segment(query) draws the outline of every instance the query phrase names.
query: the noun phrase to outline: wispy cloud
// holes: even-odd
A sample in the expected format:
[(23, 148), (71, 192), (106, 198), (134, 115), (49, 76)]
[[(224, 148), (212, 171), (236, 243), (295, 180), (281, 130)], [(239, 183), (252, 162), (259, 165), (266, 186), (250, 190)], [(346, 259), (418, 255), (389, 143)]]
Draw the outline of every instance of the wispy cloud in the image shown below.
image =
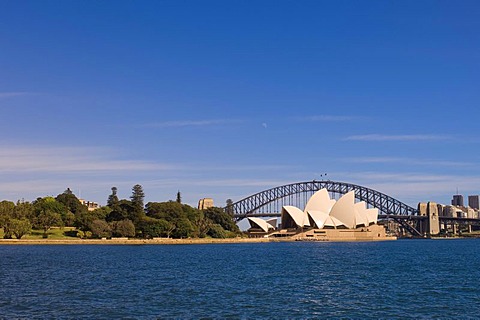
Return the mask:
[(432, 166), (453, 167), (469, 167), (474, 166), (477, 164), (470, 162), (450, 161), (446, 161), (430, 159), (419, 159), (400, 157), (361, 157), (359, 158), (353, 158), (345, 159), (344, 162), (359, 163), (370, 163), (374, 164), (379, 163), (391, 164), (389, 163), (412, 165)]
[(5, 98), (21, 96), (30, 95), (33, 93), (27, 92), (0, 92), (0, 98)]
[(344, 138), (343, 140), (348, 141), (440, 141), (449, 140), (453, 137), (446, 135), (425, 134), (409, 135), (395, 135), (373, 134), (366, 135), (355, 135)]
[[(9, 145), (0, 145), (0, 152), (0, 194), (11, 195), (12, 199), (23, 197), (33, 198), (39, 195), (50, 194), (61, 191), (68, 186), (92, 191), (95, 187), (102, 186), (104, 194), (110, 184), (120, 186), (132, 185), (140, 181), (147, 186), (168, 189), (182, 187), (186, 189), (202, 187), (208, 188), (221, 187), (225, 188), (268, 187), (274, 186), (279, 181), (270, 181), (254, 178), (246, 178), (244, 173), (254, 176), (260, 172), (280, 172), (292, 170), (292, 166), (259, 164), (211, 166), (211, 164), (181, 163), (170, 164), (151, 161), (126, 159), (119, 150), (102, 147), (15, 146)], [(237, 179), (233, 177), (242, 177)]]
[(356, 120), (361, 118), (357, 116), (333, 115), (312, 115), (314, 116), (310, 116), (297, 118), (299, 121), (320, 122), (346, 122)]
[(378, 172), (358, 172), (356, 173), (349, 173), (345, 175), (347, 181), (356, 181), (357, 183), (389, 195), (399, 200), (414, 206), (419, 202), (433, 201), (444, 204), (448, 204), (457, 187), (459, 187), (461, 192), (468, 194), (476, 194), (480, 183), (480, 176), (471, 174), (466, 176), (450, 174), (425, 174), (413, 172), (400, 173)]
[(169, 121), (153, 123), (142, 125), (142, 127), (157, 128), (182, 127), (203, 127), (208, 126), (223, 125), (227, 124), (238, 123), (242, 120), (234, 119), (207, 119), (205, 120), (187, 120)]
[(248, 172), (265, 171), (278, 171), (283, 172), (287, 171), (298, 170), (298, 166), (286, 165), (276, 165), (278, 164), (264, 165), (260, 164), (256, 165), (252, 164), (253, 165), (220, 165), (216, 166), (208, 165), (193, 165), (187, 166), (182, 169), (187, 170), (195, 170), (204, 172), (207, 171), (217, 171), (240, 172), (244, 171)]
[(93, 173), (97, 172), (162, 170), (172, 169), (173, 166), (145, 161), (127, 160), (116, 159), (106, 155), (113, 155), (114, 151), (105, 148), (67, 147), (22, 147), (2, 146), (0, 149), (0, 172), (5, 173), (13, 172), (22, 173), (32, 172), (41, 173), (59, 173), (66, 172), (71, 173), (88, 172)]
[[(252, 187), (259, 187), (258, 191), (259, 191), (282, 185), (289, 182), (284, 180), (256, 179), (214, 179), (208, 179), (202, 178), (200, 179), (188, 179), (188, 185), (196, 187), (216, 187), (229, 188)], [(160, 179), (162, 180), (150, 181), (148, 185), (163, 186), (161, 187), (172, 186), (178, 186), (178, 179)]]

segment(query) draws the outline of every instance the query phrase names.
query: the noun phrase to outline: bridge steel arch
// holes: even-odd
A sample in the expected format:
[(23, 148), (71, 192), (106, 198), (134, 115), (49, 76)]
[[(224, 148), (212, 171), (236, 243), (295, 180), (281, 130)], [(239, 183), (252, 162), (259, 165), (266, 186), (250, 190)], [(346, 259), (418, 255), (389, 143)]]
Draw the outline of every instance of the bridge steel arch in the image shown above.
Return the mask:
[(345, 194), (351, 191), (355, 191), (355, 196), (359, 201), (364, 201), (371, 206), (379, 209), (379, 211), (385, 215), (402, 216), (414, 216), (418, 215), (418, 210), (392, 197), (385, 194), (369, 188), (349, 183), (339, 182), (327, 180), (318, 181), (314, 180), (312, 181), (294, 183), (277, 187), (262, 191), (234, 203), (225, 210), (233, 213), (236, 220), (239, 221), (251, 215), (260, 208), (273, 202), (289, 196), (297, 194), (317, 191), (324, 188), (331, 192), (341, 194)]

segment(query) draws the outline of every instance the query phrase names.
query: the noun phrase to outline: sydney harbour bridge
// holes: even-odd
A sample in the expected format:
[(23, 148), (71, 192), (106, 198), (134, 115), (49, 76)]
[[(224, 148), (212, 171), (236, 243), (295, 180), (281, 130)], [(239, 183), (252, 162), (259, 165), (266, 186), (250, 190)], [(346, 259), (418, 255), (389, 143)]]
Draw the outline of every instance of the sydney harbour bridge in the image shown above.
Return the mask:
[[(283, 206), (288, 205), (304, 208), (309, 198), (317, 191), (324, 188), (328, 190), (333, 196), (346, 194), (351, 191), (355, 191), (355, 197), (360, 201), (365, 201), (369, 207), (376, 208), (379, 210), (379, 220), (392, 220), (396, 222), (413, 236), (421, 237), (425, 235), (425, 223), (428, 217), (420, 215), (418, 210), (390, 196), (375, 190), (362, 186), (349, 183), (326, 180), (312, 180), (314, 181), (299, 182), (276, 187), (262, 191), (231, 204), (224, 209), (233, 215), (236, 221), (249, 217), (279, 217)], [(439, 216), (440, 223), (466, 225), (480, 225), (480, 219), (473, 219), (453, 217), (447, 217)]]

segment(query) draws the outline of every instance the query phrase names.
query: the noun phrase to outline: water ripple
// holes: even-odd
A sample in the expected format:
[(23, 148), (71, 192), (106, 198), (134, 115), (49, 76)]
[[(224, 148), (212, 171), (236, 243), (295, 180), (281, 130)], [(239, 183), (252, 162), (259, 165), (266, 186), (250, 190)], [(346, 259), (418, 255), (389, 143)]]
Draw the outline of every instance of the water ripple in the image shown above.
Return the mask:
[(27, 319), (75, 319), (84, 318), (107, 319), (117, 318), (126, 319), (306, 319), (330, 318), (351, 319), (476, 319), (479, 313), (480, 291), (478, 286), (480, 247), (477, 240), (439, 241), (406, 241), (367, 243), (279, 243), (220, 245), (160, 246), (0, 246), (0, 318)]

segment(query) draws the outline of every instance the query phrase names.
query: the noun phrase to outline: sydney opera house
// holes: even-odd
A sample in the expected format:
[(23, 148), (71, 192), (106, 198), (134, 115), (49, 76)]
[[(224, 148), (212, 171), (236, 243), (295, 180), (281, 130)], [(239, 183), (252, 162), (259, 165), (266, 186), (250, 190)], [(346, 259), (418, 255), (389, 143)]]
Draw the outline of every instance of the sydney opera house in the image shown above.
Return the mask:
[(338, 201), (331, 199), (327, 189), (321, 189), (314, 194), (307, 203), (303, 211), (297, 207), (291, 206), (283, 206), (281, 214), (281, 228), (277, 231), (276, 224), (276, 219), (266, 220), (258, 218), (248, 218), (251, 227), (249, 230), (251, 234), (257, 233), (267, 237), (291, 237), (296, 239), (334, 241), (383, 240), (392, 239), (392, 237), (387, 237), (385, 231), (384, 227), (377, 224), (378, 213), (378, 209), (374, 208), (368, 208), (365, 202), (355, 202), (355, 193), (352, 191), (342, 196)]

